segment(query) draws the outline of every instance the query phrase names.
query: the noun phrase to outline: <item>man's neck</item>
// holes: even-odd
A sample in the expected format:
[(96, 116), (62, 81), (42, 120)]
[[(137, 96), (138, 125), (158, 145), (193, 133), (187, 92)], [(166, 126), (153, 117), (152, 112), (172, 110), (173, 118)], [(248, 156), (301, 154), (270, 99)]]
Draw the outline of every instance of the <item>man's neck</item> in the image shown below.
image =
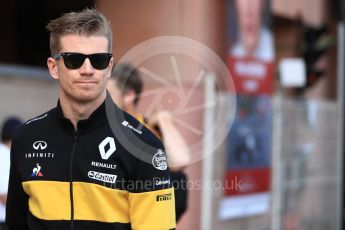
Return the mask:
[(83, 102), (83, 103), (73, 100), (71, 100), (65, 96), (60, 96), (60, 103), (64, 116), (65, 117), (71, 121), (76, 131), (77, 129), (77, 124), (79, 120), (83, 120), (88, 119), (93, 112), (103, 103), (106, 97), (106, 93), (103, 94), (96, 99), (96, 100), (88, 102)]

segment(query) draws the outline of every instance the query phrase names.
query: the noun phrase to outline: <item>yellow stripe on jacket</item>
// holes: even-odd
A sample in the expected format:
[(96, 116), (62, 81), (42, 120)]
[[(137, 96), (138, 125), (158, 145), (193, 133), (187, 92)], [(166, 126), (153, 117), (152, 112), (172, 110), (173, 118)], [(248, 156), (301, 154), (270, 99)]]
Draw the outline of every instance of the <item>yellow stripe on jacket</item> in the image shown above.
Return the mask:
[[(96, 184), (81, 182), (73, 182), (74, 216), (74, 220), (86, 220), (113, 223), (131, 223), (132, 229), (148, 230), (163, 229), (170, 229), (175, 228), (174, 189), (172, 188), (136, 193), (131, 193), (125, 190), (112, 189)], [(69, 192), (69, 182), (47, 181), (28, 181), (23, 183), (24, 190), (29, 196), (29, 211), (36, 217), (43, 220), (70, 220), (71, 214), (71, 208)]]

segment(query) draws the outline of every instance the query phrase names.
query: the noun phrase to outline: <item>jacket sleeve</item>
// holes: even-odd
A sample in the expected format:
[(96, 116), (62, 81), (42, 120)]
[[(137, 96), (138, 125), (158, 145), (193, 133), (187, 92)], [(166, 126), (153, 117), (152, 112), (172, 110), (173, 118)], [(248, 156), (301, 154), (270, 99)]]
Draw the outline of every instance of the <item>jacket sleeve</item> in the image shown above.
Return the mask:
[(176, 220), (176, 222), (178, 222), (184, 212), (186, 211), (187, 207), (188, 194), (187, 185), (187, 178), (186, 174), (182, 171), (179, 171), (175, 172), (171, 172), (172, 183), (174, 187), (175, 197)]
[(149, 160), (142, 161), (141, 159), (137, 159), (135, 170), (132, 175), (133, 180), (133, 184), (129, 189), (130, 219), (132, 229), (137, 230), (161, 230), (176, 229), (175, 209), (175, 201), (174, 190), (172, 186), (170, 175), (167, 165), (166, 155), (161, 144), (160, 147), (153, 150), (151, 148), (149, 155)]
[(17, 152), (16, 151), (17, 143), (15, 140), (12, 142), (11, 153), (11, 161), (9, 183), (8, 194), (6, 206), (6, 223), (10, 230), (25, 230), (29, 229), (27, 224), (28, 206), (28, 195), (24, 191), (22, 185), (21, 177), (19, 173), (19, 169), (16, 160), (16, 156)]

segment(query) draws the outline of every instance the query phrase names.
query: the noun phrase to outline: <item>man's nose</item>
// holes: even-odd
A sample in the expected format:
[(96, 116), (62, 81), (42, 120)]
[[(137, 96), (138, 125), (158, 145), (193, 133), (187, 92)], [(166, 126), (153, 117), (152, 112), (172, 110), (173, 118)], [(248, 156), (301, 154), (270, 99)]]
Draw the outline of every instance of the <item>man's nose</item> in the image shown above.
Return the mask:
[(86, 58), (84, 61), (84, 62), (80, 69), (81, 73), (87, 74), (91, 74), (94, 73), (94, 69), (91, 63), (89, 58)]

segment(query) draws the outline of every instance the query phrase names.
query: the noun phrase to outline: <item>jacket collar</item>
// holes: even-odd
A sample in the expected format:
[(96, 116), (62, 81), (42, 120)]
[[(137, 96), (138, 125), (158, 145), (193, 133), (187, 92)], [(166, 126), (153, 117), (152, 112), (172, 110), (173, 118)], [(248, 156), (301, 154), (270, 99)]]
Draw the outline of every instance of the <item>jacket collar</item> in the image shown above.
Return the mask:
[[(73, 125), (71, 121), (68, 118), (64, 117), (64, 115), (60, 102), (60, 100), (58, 100), (56, 110), (57, 114), (57, 119), (60, 124), (67, 131), (71, 133), (75, 133), (77, 131), (78, 134), (89, 132), (96, 128), (97, 128), (107, 122), (107, 118), (105, 106), (105, 101), (93, 112), (91, 114), (88, 118), (83, 120), (79, 120), (77, 124), (77, 130), (75, 130)], [(110, 97), (109, 93), (107, 93), (107, 97)]]

